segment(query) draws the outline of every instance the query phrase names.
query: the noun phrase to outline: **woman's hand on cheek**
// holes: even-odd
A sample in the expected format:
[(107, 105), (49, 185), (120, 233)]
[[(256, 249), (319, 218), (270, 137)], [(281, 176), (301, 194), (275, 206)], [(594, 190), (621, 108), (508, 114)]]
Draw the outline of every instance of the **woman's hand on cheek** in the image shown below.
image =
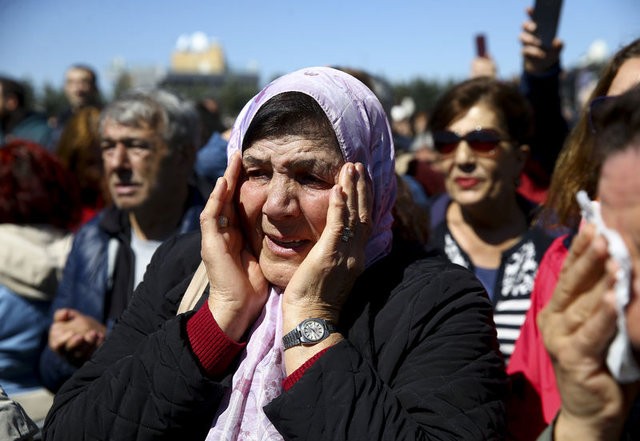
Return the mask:
[(202, 236), (202, 258), (206, 266), (210, 287), (208, 305), (219, 327), (231, 338), (238, 341), (255, 320), (266, 302), (268, 290), (268, 284), (255, 257), (248, 248), (243, 235), (238, 214), (234, 204), (234, 194), (239, 183), (242, 165), (239, 153), (232, 157), (223, 177), (219, 178), (200, 217)]
[(365, 248), (371, 232), (372, 193), (367, 173), (362, 164), (345, 163), (341, 170), (338, 184), (332, 188), (325, 227), (318, 241), (295, 272), (285, 290), (283, 301), (283, 309), (286, 326), (296, 326), (301, 319), (311, 317), (321, 317), (337, 322), (342, 306), (347, 298), (356, 279), (364, 271), (365, 257)]

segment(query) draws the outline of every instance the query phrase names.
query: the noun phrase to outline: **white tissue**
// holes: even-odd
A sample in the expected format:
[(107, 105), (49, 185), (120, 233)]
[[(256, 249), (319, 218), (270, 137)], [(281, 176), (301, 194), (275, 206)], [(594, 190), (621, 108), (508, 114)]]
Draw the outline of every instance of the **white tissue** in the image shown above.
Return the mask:
[(609, 255), (618, 263), (618, 270), (616, 274), (615, 290), (617, 315), (617, 334), (609, 348), (607, 356), (607, 364), (610, 371), (616, 380), (621, 383), (629, 383), (640, 379), (640, 370), (633, 355), (626, 327), (625, 309), (630, 299), (630, 289), (631, 263), (628, 251), (624, 242), (618, 232), (606, 226), (601, 216), (599, 202), (591, 201), (585, 191), (581, 190), (577, 193), (576, 197), (581, 209), (582, 216), (584, 220), (595, 225), (598, 233), (603, 235), (607, 241)]

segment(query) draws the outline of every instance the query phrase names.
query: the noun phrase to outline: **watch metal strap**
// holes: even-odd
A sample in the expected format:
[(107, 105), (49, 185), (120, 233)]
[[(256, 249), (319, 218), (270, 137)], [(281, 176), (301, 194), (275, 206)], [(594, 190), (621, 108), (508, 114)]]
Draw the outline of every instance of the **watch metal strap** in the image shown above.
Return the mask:
[(301, 344), (300, 338), (301, 334), (297, 327), (282, 337), (283, 346), (285, 350), (290, 348)]
[(326, 326), (329, 334), (336, 332), (337, 332), (337, 328), (332, 322), (326, 321), (325, 322)]
[(337, 332), (337, 327), (333, 323), (323, 319), (304, 319), (298, 326), (288, 333), (282, 337), (283, 346), (285, 350), (295, 346), (303, 345), (302, 338), (302, 333), (301, 328), (304, 323), (309, 320), (321, 321), (326, 328), (327, 332), (326, 336), (322, 339), (312, 343), (315, 344), (325, 339), (332, 333)]

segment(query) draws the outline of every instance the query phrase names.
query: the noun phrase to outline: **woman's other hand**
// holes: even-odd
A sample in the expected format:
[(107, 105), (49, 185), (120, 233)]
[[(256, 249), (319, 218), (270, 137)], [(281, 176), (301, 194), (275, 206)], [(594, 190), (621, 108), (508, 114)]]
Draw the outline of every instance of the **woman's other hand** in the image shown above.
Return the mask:
[(342, 306), (347, 298), (355, 281), (365, 268), (365, 247), (371, 233), (372, 192), (367, 173), (362, 164), (345, 163), (340, 172), (338, 184), (333, 187), (328, 210), (326, 225), (318, 241), (295, 272), (284, 292), (283, 307), (285, 330), (292, 329), (305, 318), (314, 317), (324, 318), (337, 323)]
[(223, 177), (219, 178), (200, 217), (202, 236), (202, 258), (206, 266), (210, 287), (208, 304), (214, 318), (222, 330), (231, 338), (238, 341), (258, 316), (266, 301), (268, 292), (268, 283), (264, 277), (255, 257), (246, 246), (239, 219), (234, 203), (234, 192), (239, 182), (242, 165), (240, 153), (236, 153), (231, 159)]

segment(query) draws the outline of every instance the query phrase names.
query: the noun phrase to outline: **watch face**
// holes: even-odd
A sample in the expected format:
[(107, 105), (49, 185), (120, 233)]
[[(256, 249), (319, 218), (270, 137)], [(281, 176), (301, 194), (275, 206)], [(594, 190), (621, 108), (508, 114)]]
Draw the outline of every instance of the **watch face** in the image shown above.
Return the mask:
[(302, 334), (304, 338), (311, 342), (315, 342), (321, 339), (324, 335), (324, 329), (323, 325), (319, 322), (314, 320), (309, 320), (303, 325), (302, 330)]

